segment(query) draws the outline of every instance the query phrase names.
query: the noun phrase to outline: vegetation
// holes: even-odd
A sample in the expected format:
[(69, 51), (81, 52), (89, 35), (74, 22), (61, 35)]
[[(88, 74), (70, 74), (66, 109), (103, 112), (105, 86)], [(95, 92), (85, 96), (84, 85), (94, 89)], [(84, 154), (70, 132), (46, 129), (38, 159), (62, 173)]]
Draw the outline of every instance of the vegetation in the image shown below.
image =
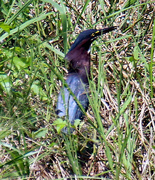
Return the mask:
[[(154, 42), (155, 38), (155, 16), (154, 11), (155, 3), (152, 1), (125, 0), (127, 1), (105, 1), (101, 0), (97, 1), (84, 0), (74, 1), (68, 0), (62, 1), (42, 0), (24, 0), (20, 1), (14, 0), (1, 0), (0, 9), (0, 117), (0, 179), (6, 178), (11, 179), (105, 179), (155, 179), (155, 146), (154, 142), (155, 136), (155, 60)], [(66, 53), (80, 32), (86, 29), (95, 28), (102, 28), (113, 25), (118, 27), (116, 30), (99, 38), (94, 42), (91, 50), (92, 60), (90, 86), (89, 109), (84, 120), (80, 122), (77, 120), (75, 126), (76, 130), (73, 135), (65, 135), (59, 132), (65, 122), (57, 117), (55, 111), (58, 93), (63, 83), (63, 78), (67, 73), (67, 63), (64, 59)]]

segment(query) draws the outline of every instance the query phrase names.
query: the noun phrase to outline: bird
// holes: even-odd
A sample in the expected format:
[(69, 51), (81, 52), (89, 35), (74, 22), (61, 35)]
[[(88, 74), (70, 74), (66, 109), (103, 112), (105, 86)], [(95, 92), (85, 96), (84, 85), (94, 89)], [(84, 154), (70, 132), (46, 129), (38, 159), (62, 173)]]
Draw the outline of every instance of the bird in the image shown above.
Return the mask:
[[(72, 92), (76, 97), (82, 106), (86, 113), (89, 105), (88, 94), (89, 96), (89, 89), (90, 67), (90, 48), (93, 41), (99, 36), (114, 30), (117, 27), (113, 26), (112, 27), (108, 27), (103, 29), (89, 29), (82, 32), (79, 35), (75, 41), (66, 55), (65, 58), (69, 63), (68, 74), (66, 78), (66, 82), (68, 86)], [(63, 117), (70, 122), (71, 125), (74, 125), (75, 120), (78, 119), (83, 120), (84, 116), (84, 114), (79, 105), (73, 96), (70, 92), (67, 87), (62, 87), (58, 96), (58, 98), (56, 110), (58, 117), (63, 118)], [(68, 133), (68, 127), (64, 127), (62, 130), (63, 133)], [(74, 128), (69, 129), (71, 133), (74, 131)]]

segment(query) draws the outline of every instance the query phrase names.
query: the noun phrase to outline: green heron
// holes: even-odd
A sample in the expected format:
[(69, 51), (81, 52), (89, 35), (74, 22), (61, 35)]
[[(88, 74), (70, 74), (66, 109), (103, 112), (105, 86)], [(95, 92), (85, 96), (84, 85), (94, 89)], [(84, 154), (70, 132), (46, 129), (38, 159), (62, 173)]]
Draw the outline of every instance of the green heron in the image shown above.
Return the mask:
[[(66, 81), (71, 90), (77, 98), (83, 107), (85, 111), (87, 111), (89, 103), (88, 98), (88, 90), (89, 86), (88, 81), (90, 73), (90, 47), (92, 42), (99, 36), (115, 29), (115, 27), (109, 27), (102, 29), (98, 30), (96, 29), (92, 29), (86, 30), (80, 33), (80, 34), (71, 47), (68, 53), (66, 54), (65, 59), (69, 61), (69, 69), (67, 79)], [(60, 117), (64, 117), (70, 121), (68, 122), (70, 122), (72, 126), (77, 118), (78, 119), (82, 120), (83, 118), (83, 113), (74, 98), (67, 89), (66, 87), (63, 87), (60, 92), (58, 98), (57, 106), (56, 111), (58, 116)], [(67, 127), (62, 130), (65, 134), (66, 133), (68, 132)]]

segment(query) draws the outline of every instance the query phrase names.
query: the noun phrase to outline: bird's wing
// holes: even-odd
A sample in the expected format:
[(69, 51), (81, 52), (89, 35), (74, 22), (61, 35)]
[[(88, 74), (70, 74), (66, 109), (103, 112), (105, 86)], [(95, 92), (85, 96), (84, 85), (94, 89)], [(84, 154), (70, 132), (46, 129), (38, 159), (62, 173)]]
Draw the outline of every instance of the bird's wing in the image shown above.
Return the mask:
[[(60, 93), (58, 97), (57, 108), (57, 113), (59, 117), (63, 117), (64, 116), (69, 119), (70, 123), (73, 124), (74, 124), (75, 119), (82, 119), (83, 114), (80, 108), (74, 99), (74, 97), (70, 95), (69, 90), (68, 92), (67, 88), (62, 88)], [(77, 98), (85, 110), (87, 110), (89, 102), (88, 99), (87, 95), (88, 89), (87, 85), (83, 84), (81, 80), (78, 75), (74, 74), (69, 76), (68, 77), (66, 81), (69, 86), (71, 90)]]

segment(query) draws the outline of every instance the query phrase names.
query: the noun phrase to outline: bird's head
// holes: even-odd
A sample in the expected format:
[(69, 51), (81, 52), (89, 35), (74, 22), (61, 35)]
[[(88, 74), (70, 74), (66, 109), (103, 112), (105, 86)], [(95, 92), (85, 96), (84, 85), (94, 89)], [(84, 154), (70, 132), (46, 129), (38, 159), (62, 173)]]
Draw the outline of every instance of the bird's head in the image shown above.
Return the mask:
[(75, 50), (77, 52), (80, 52), (81, 48), (85, 50), (87, 52), (89, 49), (92, 42), (99, 36), (106, 33), (111, 31), (117, 28), (114, 26), (112, 27), (110, 27), (102, 29), (96, 30), (98, 29), (92, 29), (86, 30), (80, 33), (76, 40), (75, 41), (72, 45), (69, 51), (66, 55), (65, 58), (70, 61), (71, 60), (70, 56), (72, 55), (70, 54), (74, 54)]
[(65, 59), (67, 59), (69, 62), (70, 67), (69, 72), (75, 72), (79, 73), (87, 71), (87, 74), (89, 74), (90, 68), (90, 47), (92, 42), (99, 36), (106, 33), (111, 31), (117, 28), (113, 26), (114, 27), (110, 27), (102, 29), (96, 30), (98, 29), (92, 29), (86, 30), (80, 33), (79, 35), (71, 47), (68, 53), (66, 54)]

